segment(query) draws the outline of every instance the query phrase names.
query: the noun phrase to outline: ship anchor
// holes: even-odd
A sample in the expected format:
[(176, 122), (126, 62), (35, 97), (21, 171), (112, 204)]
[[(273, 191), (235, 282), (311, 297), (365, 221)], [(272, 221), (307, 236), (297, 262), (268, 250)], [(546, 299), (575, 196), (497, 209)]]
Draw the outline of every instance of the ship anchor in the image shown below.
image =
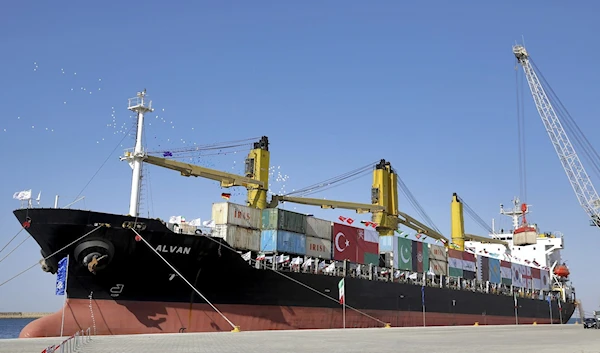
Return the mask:
[(95, 270), (100, 260), (101, 260), (107, 257), (109, 255), (104, 255), (100, 257), (96, 256), (98, 255), (93, 255), (93, 257), (87, 265), (88, 270), (93, 274), (96, 274)]

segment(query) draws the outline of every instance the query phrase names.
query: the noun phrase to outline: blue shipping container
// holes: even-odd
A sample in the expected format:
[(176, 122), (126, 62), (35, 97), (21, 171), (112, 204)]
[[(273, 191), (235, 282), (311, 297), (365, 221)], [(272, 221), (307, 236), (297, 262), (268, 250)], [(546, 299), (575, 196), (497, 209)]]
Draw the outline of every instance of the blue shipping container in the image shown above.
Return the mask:
[(261, 233), (261, 240), (260, 249), (261, 251), (286, 253), (301, 255), (306, 255), (306, 235), (282, 230), (263, 230)]
[(393, 240), (394, 236), (380, 236), (379, 239), (379, 251), (382, 252), (389, 252), (393, 251)]

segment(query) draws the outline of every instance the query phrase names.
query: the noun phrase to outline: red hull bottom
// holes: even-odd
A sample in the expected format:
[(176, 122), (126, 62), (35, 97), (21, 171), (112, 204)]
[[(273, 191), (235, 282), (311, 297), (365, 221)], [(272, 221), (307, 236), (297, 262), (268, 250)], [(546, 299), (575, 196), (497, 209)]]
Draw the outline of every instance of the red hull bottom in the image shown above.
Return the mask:
[[(70, 335), (81, 329), (96, 328), (97, 335), (111, 335), (183, 332), (203, 332), (230, 331), (233, 327), (207, 304), (194, 304), (151, 302), (137, 302), (93, 301), (90, 310), (90, 300), (68, 299), (64, 309), (64, 328), (63, 335)], [(343, 327), (343, 316), (342, 309), (301, 307), (235, 305), (218, 305), (217, 307), (226, 317), (243, 331), (298, 329), (327, 329)], [(419, 311), (370, 310), (366, 312), (370, 317), (350, 309), (346, 309), (346, 328), (384, 327), (384, 323), (390, 323), (392, 327), (423, 326), (423, 313)], [(425, 326), (475, 325), (476, 321), (480, 325), (492, 325), (515, 324), (515, 317), (425, 312)], [(46, 337), (60, 336), (63, 310), (31, 322), (20, 333), (20, 338)], [(518, 317), (519, 324), (550, 323), (550, 319)]]

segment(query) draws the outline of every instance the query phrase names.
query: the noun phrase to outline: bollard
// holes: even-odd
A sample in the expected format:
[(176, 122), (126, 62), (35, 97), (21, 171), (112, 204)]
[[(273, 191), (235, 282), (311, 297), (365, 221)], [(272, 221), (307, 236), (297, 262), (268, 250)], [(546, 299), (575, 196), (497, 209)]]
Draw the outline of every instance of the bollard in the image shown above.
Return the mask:
[(479, 322), (475, 322), (473, 326), (479, 326)]

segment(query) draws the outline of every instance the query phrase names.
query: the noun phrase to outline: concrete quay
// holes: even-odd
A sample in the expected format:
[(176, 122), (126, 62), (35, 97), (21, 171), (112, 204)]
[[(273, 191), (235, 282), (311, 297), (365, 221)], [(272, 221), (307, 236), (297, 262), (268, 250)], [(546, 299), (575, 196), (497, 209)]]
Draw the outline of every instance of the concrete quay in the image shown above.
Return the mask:
[[(91, 341), (80, 346), (77, 352), (84, 353), (174, 352), (172, 353), (195, 352), (223, 353), (228, 352), (262, 353), (301, 352), (354, 353), (378, 352), (383, 353), (409, 352), (446, 353), (481, 352), (491, 353), (500, 352), (542, 352), (547, 353), (600, 352), (600, 330), (585, 329), (580, 325), (530, 325), (508, 326), (493, 326), (424, 327), (396, 328), (272, 331), (168, 334), (152, 334), (117, 336), (92, 336)], [(58, 338), (37, 338), (35, 339), (22, 339), (0, 340), (0, 352), (22, 353), (27, 352), (40, 352), (49, 345), (59, 343), (64, 339)]]

